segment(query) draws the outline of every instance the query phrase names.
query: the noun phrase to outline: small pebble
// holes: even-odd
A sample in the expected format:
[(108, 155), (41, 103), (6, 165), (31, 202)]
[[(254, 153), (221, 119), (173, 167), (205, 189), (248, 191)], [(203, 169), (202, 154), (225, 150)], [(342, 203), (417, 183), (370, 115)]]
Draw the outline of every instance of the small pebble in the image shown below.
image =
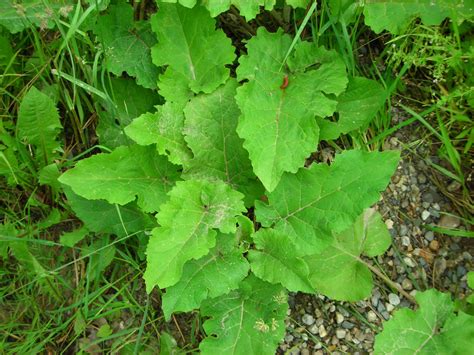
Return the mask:
[(436, 240), (432, 240), (429, 245), (429, 248), (433, 251), (435, 252), (439, 250), (439, 242)]
[(433, 231), (429, 231), (425, 233), (424, 238), (428, 241), (432, 241), (434, 239), (434, 235)]
[(406, 235), (408, 231), (408, 227), (404, 224), (403, 223), (400, 227), (400, 229), (399, 233), (401, 236), (405, 236)]
[(400, 300), (399, 296), (393, 293), (391, 293), (388, 295), (388, 299), (390, 303), (391, 304), (395, 306), (399, 305), (400, 304)]
[(349, 329), (349, 330), (355, 327), (355, 324), (352, 323), (348, 321), (344, 320), (341, 325), (343, 329)]
[(318, 330), (319, 330), (318, 332), (321, 338), (323, 338), (327, 336), (327, 332), (324, 326), (325, 325), (321, 325)]
[(342, 329), (337, 329), (336, 332), (336, 337), (339, 339), (344, 339), (346, 335), (346, 330)]
[(457, 276), (461, 278), (462, 277), (465, 275), (466, 275), (467, 271), (462, 265), (458, 265), (456, 270)]
[(310, 351), (306, 348), (303, 348), (300, 353), (302, 355), (310, 355)]
[(422, 220), (425, 221), (430, 217), (430, 212), (426, 210), (424, 210), (421, 215)]
[(302, 318), (302, 322), (307, 325), (309, 326), (313, 324), (315, 321), (314, 317), (313, 316), (308, 314), (304, 314)]
[(401, 238), (402, 244), (403, 245), (407, 247), (411, 245), (410, 240), (411, 239), (407, 236), (404, 236)]
[(393, 229), (394, 223), (391, 219), (387, 219), (385, 222), (386, 225), (388, 229)]
[(386, 306), (387, 311), (390, 313), (393, 311), (394, 307), (394, 306), (389, 303), (387, 303)]
[(438, 226), (442, 228), (453, 229), (459, 227), (460, 223), (460, 219), (458, 217), (450, 215), (442, 215), (439, 221)]
[(404, 259), (403, 257), (403, 260), (407, 266), (412, 267), (412, 268), (416, 266), (413, 260), (409, 257), (405, 257)]
[(377, 316), (375, 312), (371, 311), (370, 310), (367, 314), (367, 318), (369, 322), (375, 322), (377, 320)]
[(341, 314), (337, 312), (336, 315), (336, 320), (337, 324), (339, 324), (343, 322), (344, 320), (344, 316)]
[(407, 278), (405, 278), (402, 282), (401, 286), (402, 286), (403, 289), (408, 291), (413, 289), (413, 285), (411, 281)]
[(309, 331), (313, 334), (318, 334), (319, 330), (318, 331), (318, 326), (316, 324), (312, 325), (309, 329)]

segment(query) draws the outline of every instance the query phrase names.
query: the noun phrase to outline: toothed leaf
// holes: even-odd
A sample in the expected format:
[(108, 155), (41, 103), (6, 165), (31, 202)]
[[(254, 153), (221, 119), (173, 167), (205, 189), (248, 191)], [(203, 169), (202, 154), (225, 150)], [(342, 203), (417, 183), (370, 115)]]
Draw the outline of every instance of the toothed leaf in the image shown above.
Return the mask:
[[(295, 172), (304, 165), (306, 159), (318, 146), (319, 130), (315, 120), (315, 115), (323, 117), (330, 115), (336, 110), (337, 102), (325, 94), (340, 94), (344, 89), (347, 82), (343, 61), (337, 57), (333, 61), (322, 63), (318, 58), (319, 49), (313, 48), (313, 59), (306, 71), (301, 69), (301, 59), (293, 58), (294, 65), (290, 66), (290, 72), (285, 73), (283, 61), (292, 41), (290, 37), (281, 32), (269, 33), (261, 27), (256, 36), (247, 43), (248, 55), (240, 58), (240, 65), (237, 70), (238, 80), (250, 80), (238, 89), (236, 99), (242, 112), (237, 129), (239, 136), (244, 139), (244, 147), (249, 153), (255, 174), (259, 177), (267, 190), (272, 192), (278, 184), (284, 172)], [(294, 55), (301, 53), (297, 47)], [(320, 65), (316, 70), (313, 65)]]
[(399, 153), (390, 151), (382, 152), (368, 152), (353, 150), (338, 154), (330, 166), (326, 164), (314, 164), (308, 168), (300, 169), (297, 174), (285, 174), (280, 184), (276, 190), (268, 194), (268, 206), (257, 200), (256, 207), (257, 220), (265, 227), (272, 227), (279, 232), (291, 236), (298, 248), (308, 253), (315, 252), (328, 245), (332, 233), (339, 233), (351, 226), (364, 209), (370, 206), (379, 199), (379, 192), (385, 189), (398, 163)]
[(188, 9), (180, 5), (162, 3), (156, 14), (151, 19), (152, 28), (158, 38), (158, 42), (152, 49), (153, 63), (159, 66), (168, 66), (178, 74), (182, 75), (187, 79), (189, 88), (196, 93), (203, 91), (209, 93), (225, 82), (229, 75), (229, 70), (225, 66), (232, 63), (235, 57), (234, 51), (230, 39), (226, 37), (223, 31), (215, 29), (215, 21), (203, 7), (196, 7), (192, 9)]
[(243, 195), (233, 190), (227, 185), (222, 182), (192, 181), (178, 182), (169, 195), (169, 201), (162, 206), (157, 216), (160, 227), (154, 229), (147, 248), (147, 268), (144, 276), (149, 293), (156, 284), (162, 289), (174, 285), (181, 279), (184, 264), (191, 259), (198, 259), (208, 254), (210, 249), (216, 245), (216, 233), (215, 229), (219, 229), (222, 233), (231, 233), (236, 231), (237, 215), (241, 214), (245, 209), (242, 201)]
[(137, 78), (137, 83), (147, 88), (156, 88), (156, 84), (159, 72), (158, 68), (154, 66), (151, 60), (151, 52), (150, 48), (155, 45), (156, 39), (151, 30), (149, 23), (144, 21), (134, 21), (134, 11), (132, 6), (126, 3), (117, 3), (119, 4), (109, 6), (107, 15), (99, 16), (94, 28), (94, 32), (98, 37), (104, 48), (106, 56), (106, 65), (108, 70), (117, 76), (121, 76), (123, 72), (127, 72), (129, 75)]
[(239, 289), (217, 298), (204, 301), (201, 310), (202, 315), (211, 318), (204, 322), (203, 326), (208, 336), (201, 343), (199, 347), (203, 355), (224, 354), (269, 354), (273, 355), (285, 332), (285, 320), (288, 307), (286, 293), (281, 286), (268, 283), (251, 275), (241, 283)]
[(191, 260), (186, 263), (183, 270), (183, 275), (178, 283), (168, 288), (162, 298), (163, 302), (162, 307), (166, 319), (170, 318), (171, 313), (180, 311), (185, 312), (198, 308), (203, 300), (220, 296), (229, 292), (237, 288), (240, 281), (246, 277), (249, 269), (249, 264), (242, 254), (242, 250), (236, 246), (236, 239), (234, 235), (221, 235), (217, 236), (216, 246), (205, 256), (197, 260)]
[(464, 354), (472, 348), (472, 340), (474, 336), (474, 317), (461, 312), (454, 313), (454, 306), (450, 295), (433, 289), (418, 293), (415, 297), (419, 305), (417, 312), (407, 308), (397, 311), (391, 319), (384, 323), (384, 330), (375, 337), (375, 354), (422, 354), (426, 355), (439, 354)]
[(103, 199), (113, 204), (125, 205), (137, 199), (138, 205), (146, 212), (157, 211), (162, 203), (167, 200), (166, 194), (173, 186), (175, 182), (179, 177), (178, 167), (169, 163), (165, 157), (158, 155), (154, 146), (145, 147), (139, 146), (123, 147), (116, 148), (111, 154), (98, 154), (78, 162), (74, 168), (67, 171), (60, 177), (59, 181), (71, 187), (75, 193), (87, 199), (97, 200)]
[(333, 299), (349, 301), (357, 301), (370, 296), (373, 287), (372, 274), (361, 257), (364, 256), (373, 257), (384, 253), (391, 244), (391, 238), (386, 226), (379, 213), (372, 209), (366, 209), (350, 228), (343, 232), (333, 236), (328, 247), (318, 254), (307, 256), (305, 260), (309, 266), (310, 281), (317, 291)]
[(272, 283), (280, 283), (290, 291), (297, 292), (299, 291), (309, 293), (313, 293), (314, 289), (309, 280), (309, 268), (305, 261), (301, 258), (301, 254), (288, 236), (285, 235), (271, 229), (261, 229), (252, 236), (257, 250), (250, 250), (248, 255), (253, 273), (260, 278)]

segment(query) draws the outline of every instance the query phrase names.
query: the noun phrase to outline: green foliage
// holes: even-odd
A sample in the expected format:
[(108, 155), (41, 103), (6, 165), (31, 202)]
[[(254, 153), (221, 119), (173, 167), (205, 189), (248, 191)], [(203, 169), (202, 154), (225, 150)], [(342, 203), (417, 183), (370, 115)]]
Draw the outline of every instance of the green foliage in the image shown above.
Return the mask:
[(62, 17), (67, 17), (69, 13), (73, 10), (73, 2), (69, 0), (49, 0), (46, 6), (42, 0), (21, 0), (17, 1), (5, 0), (0, 0), (0, 25), (3, 26), (12, 33), (20, 32), (27, 28), (34, 26), (44, 29), (49, 28), (53, 28), (57, 20)]
[[(373, 257), (383, 252), (391, 241), (379, 215), (363, 211), (379, 199), (379, 193), (386, 187), (398, 161), (398, 153), (354, 150), (340, 153), (330, 165), (323, 163), (308, 164), (307, 158), (317, 149), (321, 134), (330, 129), (334, 134), (321, 137), (328, 140), (365, 127), (384, 103), (385, 92), (377, 82), (359, 77), (348, 77), (343, 58), (336, 52), (303, 40), (292, 47), (292, 38), (280, 30), (271, 34), (261, 27), (246, 45), (248, 53), (239, 57), (236, 80), (230, 78), (229, 66), (235, 59), (234, 49), (222, 30), (215, 30), (215, 21), (204, 7), (185, 8), (180, 5), (163, 3), (150, 21), (158, 41), (151, 49), (152, 62), (164, 70), (157, 82), (158, 91), (166, 101), (152, 109), (150, 93), (144, 91), (127, 100), (127, 92), (117, 79), (112, 80), (112, 90), (118, 84), (118, 107), (105, 106), (108, 113), (120, 120), (104, 126), (116, 148), (109, 154), (98, 154), (80, 161), (58, 179), (72, 189), (67, 194), (70, 205), (89, 231), (124, 236), (152, 228), (146, 252), (147, 266), (144, 275), (147, 293), (157, 286), (162, 289), (162, 306), (166, 320), (175, 312), (185, 312), (200, 308), (202, 315), (210, 318), (202, 325), (208, 336), (199, 344), (202, 353), (273, 353), (283, 334), (287, 307), (285, 290), (312, 293), (318, 291), (343, 300), (359, 299), (371, 293), (372, 277), (360, 256)], [(109, 8), (109, 14), (98, 19), (108, 34), (110, 17), (121, 11), (130, 18), (130, 9), (124, 5)], [(346, 290), (331, 281), (343, 278), (354, 289)], [(144, 213), (157, 211), (157, 226)], [(102, 256), (106, 262), (114, 257), (112, 249)], [(126, 21), (125, 28), (135, 28), (137, 24)], [(71, 243), (82, 236), (70, 235)], [(137, 143), (131, 146), (126, 137)], [(184, 4), (193, 7), (193, 1)], [(123, 49), (118, 48), (117, 58)]]
[(292, 241), (284, 234), (271, 229), (261, 229), (252, 236), (255, 243), (256, 250), (250, 250), (248, 255), (253, 273), (260, 278), (272, 283), (280, 283), (289, 290), (295, 292), (300, 291), (308, 293), (313, 293), (314, 289), (309, 280), (309, 269), (302, 257), (304, 253), (298, 250)]
[(359, 216), (354, 224), (347, 230), (334, 235), (331, 239), (330, 246), (317, 254), (305, 257), (309, 267), (310, 281), (317, 291), (328, 296), (333, 299), (356, 301), (370, 296), (373, 285), (371, 273), (361, 256), (373, 257), (383, 254), (391, 244), (391, 237), (379, 213), (372, 209), (367, 209)]
[(120, 3), (109, 7), (107, 15), (99, 16), (95, 25), (94, 30), (103, 47), (106, 57), (106, 66), (108, 70), (114, 74), (120, 76), (124, 71), (136, 78), (137, 83), (147, 88), (156, 88), (156, 84), (159, 72), (158, 68), (152, 64), (150, 48), (155, 45), (157, 41), (151, 30), (149, 22), (136, 22), (133, 18), (133, 7), (126, 3)]
[(34, 145), (36, 149), (37, 160), (45, 165), (51, 162), (56, 153), (60, 148), (60, 144), (57, 140), (57, 136), (62, 127), (59, 118), (58, 112), (54, 101), (34, 87), (32, 87), (24, 97), (19, 107), (17, 126), (17, 137), (25, 143)]
[(116, 148), (111, 154), (99, 154), (77, 163), (74, 169), (69, 170), (60, 177), (59, 181), (64, 184), (70, 186), (75, 193), (87, 199), (98, 200), (103, 199), (112, 204), (124, 205), (133, 201), (138, 197), (137, 202), (140, 208), (147, 212), (157, 211), (162, 203), (166, 201), (166, 193), (171, 189), (178, 177), (177, 167), (172, 165), (163, 157), (155, 154), (155, 150), (150, 147), (134, 146)]
[(392, 1), (384, 0), (386, 1), (367, 2), (364, 7), (365, 22), (377, 33), (386, 30), (394, 34), (400, 34), (410, 23), (415, 18), (420, 17), (422, 22), (426, 25), (438, 25), (447, 17), (451, 17), (453, 21), (459, 22), (465, 19), (472, 19), (474, 16), (474, 7), (472, 1), (433, 0), (426, 0), (412, 1), (398, 0)]
[[(212, 17), (214, 17), (228, 10), (234, 5), (239, 11), (241, 16), (245, 17), (247, 21), (253, 20), (260, 11), (260, 7), (264, 7), (265, 10), (271, 10), (274, 6), (277, 0), (255, 0), (251, 1), (245, 0), (203, 0), (199, 3), (206, 7)], [(198, 0), (160, 0), (165, 3), (178, 3), (187, 8), (192, 8), (197, 4)], [(286, 0), (286, 3), (294, 7), (300, 7), (304, 8), (308, 5), (308, 0)]]
[[(240, 137), (244, 139), (244, 147), (248, 151), (256, 174), (268, 191), (274, 190), (284, 172), (296, 172), (303, 164), (318, 143), (319, 131), (314, 116), (326, 117), (335, 113), (337, 102), (326, 95), (333, 94), (338, 95), (344, 91), (347, 81), (344, 64), (335, 52), (329, 52), (306, 43), (297, 45), (294, 55), (288, 60), (288, 70), (282, 70), (284, 59), (292, 41), (290, 37), (280, 31), (272, 34), (260, 27), (257, 34), (247, 43), (248, 55), (240, 57), (237, 72), (237, 80), (249, 80), (238, 89), (236, 99), (242, 113), (237, 130)], [(282, 84), (286, 77), (289, 86), (282, 89)]]
[(203, 91), (209, 93), (225, 82), (229, 75), (229, 70), (225, 66), (232, 63), (235, 57), (234, 51), (230, 41), (221, 30), (215, 30), (215, 22), (204, 8), (198, 7), (192, 10), (184, 8), (178, 5), (168, 4), (161, 4), (159, 12), (152, 17), (151, 25), (158, 38), (158, 42), (152, 49), (152, 62), (158, 66), (168, 66), (167, 71), (173, 70), (168, 75), (181, 77), (185, 80), (175, 81), (175, 85), (181, 83), (196, 93)]
[[(330, 21), (315, 26), (311, 43), (300, 29), (295, 39), (281, 30), (271, 33), (261, 26), (250, 39), (232, 42), (222, 28), (224, 16), (217, 20), (212, 18), (234, 6), (248, 20), (264, 9), (273, 9), (277, 1), (202, 0), (159, 1), (156, 14), (150, 15), (143, 2), (90, 2), (86, 12), (79, 6), (68, 26), (51, 17), (65, 36), (57, 44), (75, 59), (67, 69), (63, 57), (50, 60), (60, 83), (67, 78), (68, 86), (60, 87), (61, 106), (74, 114), (74, 134), (80, 136), (99, 121), (90, 137), (72, 145), (65, 134), (64, 154), (58, 137), (61, 124), (54, 100), (45, 93), (56, 90), (48, 86), (41, 92), (32, 87), (20, 103), (16, 131), (21, 144), (9, 134), (13, 126), (0, 127), (0, 172), (11, 184), (24, 178), (19, 174), (30, 162), (17, 157), (41, 158), (38, 181), (51, 187), (47, 192), (64, 192), (67, 205), (83, 223), (82, 227), (61, 235), (58, 240), (70, 252), (80, 249), (80, 260), (87, 259), (87, 284), (98, 285), (117, 260), (126, 259), (136, 277), (142, 265), (135, 258), (146, 258), (145, 284), (148, 294), (158, 288), (165, 320), (171, 320), (173, 313), (200, 310), (205, 336), (198, 347), (204, 354), (237, 353), (273, 354), (284, 333), (287, 310), (287, 291), (324, 294), (336, 300), (353, 301), (369, 296), (373, 286), (371, 259), (385, 252), (392, 241), (381, 216), (369, 207), (378, 201), (398, 163), (400, 153), (343, 149), (350, 145), (359, 147), (358, 137), (384, 105), (390, 91), (375, 81), (357, 75), (356, 65), (335, 50), (324, 48), (323, 32), (355, 20), (360, 5), (346, 0), (322, 1), (319, 13), (306, 12), (304, 22), (314, 16)], [(419, 294), (420, 312), (401, 310), (377, 340), (376, 350), (384, 353), (399, 349), (447, 349), (453, 336), (462, 348), (472, 332), (465, 315), (455, 316), (446, 296)], [(48, 273), (15, 229), (7, 248), (0, 243), (0, 256), (5, 259), (10, 252), (38, 276), (47, 280)], [(397, 0), (386, 4), (369, 2), (364, 6), (369, 23), (376, 28), (398, 28), (397, 18), (372, 17), (384, 6), (396, 8)], [(100, 298), (95, 295), (77, 303), (78, 313), (74, 317), (76, 336), (86, 331), (90, 320), (90, 300)], [(423, 21), (433, 21), (445, 13), (425, 15), (422, 1), (415, 6), (404, 7), (405, 22), (419, 15)], [(14, 52), (9, 40), (0, 39), (0, 66), (6, 67)], [(338, 151), (330, 163), (317, 160), (322, 139)], [(92, 46), (92, 58), (77, 56), (79, 37)], [(161, 351), (178, 352), (171, 336), (162, 334)], [(99, 327), (98, 340), (118, 335), (106, 324)], [(134, 351), (137, 352), (149, 309), (148, 301)], [(310, 1), (287, 0), (285, 4), (306, 9)], [(68, 154), (88, 146), (79, 162)], [(9, 23), (9, 30), (20, 31), (27, 25)], [(397, 319), (414, 324), (403, 331)], [(39, 73), (46, 59), (34, 63)], [(48, 220), (60, 221), (56, 209)], [(124, 250), (123, 240), (138, 250)], [(291, 12), (296, 21), (305, 11)], [(35, 46), (37, 58), (45, 54)], [(331, 40), (340, 41), (340, 36), (330, 34)], [(112, 152), (94, 154), (100, 148)], [(75, 76), (79, 67), (85, 77)], [(237, 16), (233, 8), (228, 18)], [(93, 95), (97, 103), (87, 100)], [(434, 5), (442, 8), (442, 0)]]
[(397, 165), (399, 154), (395, 152), (367, 152), (352, 150), (339, 154), (330, 166), (326, 164), (314, 164), (307, 168), (300, 169), (297, 174), (286, 174), (275, 191), (268, 193), (268, 205), (257, 200), (256, 207), (257, 220), (265, 227), (270, 227), (290, 237), (298, 248), (305, 251), (307, 255), (317, 251), (328, 245), (333, 233), (340, 233), (352, 225), (365, 208), (376, 202), (379, 198), (379, 191), (384, 190)]
[(284, 335), (285, 330), (284, 321), (288, 307), (286, 294), (283, 288), (263, 281), (251, 275), (241, 283), (239, 289), (217, 298), (206, 300), (201, 309), (202, 315), (210, 317), (203, 325), (205, 330), (210, 336), (200, 343), (200, 349), (203, 354), (231, 353), (244, 354), (273, 354), (278, 343)]
[(172, 313), (180, 311), (186, 312), (200, 307), (202, 301), (210, 298), (214, 298), (226, 294), (230, 291), (238, 288), (240, 281), (244, 279), (247, 275), (249, 268), (248, 261), (242, 256), (242, 251), (233, 235), (218, 235), (215, 247), (205, 256), (197, 260), (192, 260), (186, 263), (183, 269), (183, 275), (178, 283), (168, 288), (163, 296), (163, 302), (162, 307), (166, 318), (169, 319)]
[(389, 352), (395, 354), (458, 354), (465, 353), (467, 349), (472, 348), (472, 340), (474, 336), (474, 318), (462, 312), (454, 313), (454, 305), (449, 295), (433, 290), (417, 293), (416, 298), (420, 308), (416, 311), (408, 309), (403, 309), (396, 312), (392, 319), (385, 323), (383, 332), (376, 336), (375, 349), (375, 354), (385, 354)]
[(213, 183), (197, 180), (193, 181), (178, 182), (173, 190), (169, 194), (170, 199), (161, 207), (157, 217), (160, 227), (154, 229), (147, 250), (147, 259), (148, 265), (144, 276), (149, 293), (155, 285), (165, 288), (174, 285), (180, 280), (184, 265), (188, 260), (197, 259), (209, 253), (209, 250), (215, 246), (217, 233), (215, 229), (219, 229), (223, 233), (235, 233), (237, 221), (235, 217), (245, 210), (241, 200), (243, 195), (233, 190), (223, 183)]

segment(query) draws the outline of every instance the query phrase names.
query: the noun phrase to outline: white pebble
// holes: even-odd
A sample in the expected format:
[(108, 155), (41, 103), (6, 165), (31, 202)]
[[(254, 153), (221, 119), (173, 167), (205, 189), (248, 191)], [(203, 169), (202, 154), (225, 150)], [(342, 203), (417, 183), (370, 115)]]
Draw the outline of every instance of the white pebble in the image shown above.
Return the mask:
[(388, 299), (391, 305), (396, 306), (400, 304), (400, 300), (399, 296), (393, 293), (391, 293), (388, 295)]
[(377, 316), (375, 312), (373, 311), (369, 311), (367, 315), (367, 318), (369, 322), (375, 322), (377, 320)]
[(414, 267), (416, 266), (413, 260), (409, 257), (406, 257), (403, 259), (406, 265), (413, 268)]
[(339, 339), (344, 339), (346, 335), (346, 331), (342, 329), (338, 329), (337, 331), (336, 329), (336, 337)]
[(386, 225), (388, 229), (393, 229), (394, 223), (391, 219), (387, 219), (385, 222)]
[(430, 212), (426, 210), (425, 209), (422, 213), (421, 217), (423, 221), (426, 221), (430, 216)]
[(308, 314), (304, 314), (302, 318), (302, 322), (307, 325), (309, 326), (313, 324), (315, 321), (314, 317), (313, 316)]

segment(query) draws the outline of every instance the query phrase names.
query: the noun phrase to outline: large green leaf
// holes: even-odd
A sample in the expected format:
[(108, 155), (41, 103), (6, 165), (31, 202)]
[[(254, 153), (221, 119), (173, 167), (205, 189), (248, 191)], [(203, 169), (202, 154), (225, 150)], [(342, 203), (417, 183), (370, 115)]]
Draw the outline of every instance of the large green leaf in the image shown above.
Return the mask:
[(371, 27), (377, 33), (386, 30), (394, 34), (400, 34), (416, 17), (420, 17), (422, 21), (425, 25), (439, 25), (446, 17), (450, 17), (457, 22), (463, 19), (472, 19), (474, 15), (474, 5), (472, 0), (463, 1), (451, 0), (383, 0), (381, 1), (368, 1), (365, 3), (364, 12), (365, 23)]
[(309, 268), (305, 261), (300, 256), (303, 254), (299, 252), (289, 237), (274, 230), (270, 229), (261, 229), (252, 236), (257, 250), (250, 250), (248, 255), (253, 273), (260, 278), (272, 283), (280, 283), (290, 291), (296, 292), (300, 291), (310, 293), (314, 292), (314, 288), (309, 281)]
[(364, 209), (376, 202), (379, 198), (379, 192), (385, 189), (398, 163), (399, 153), (391, 151), (381, 152), (367, 152), (356, 150), (351, 150), (337, 155), (334, 161), (330, 166), (325, 164), (314, 164), (308, 168), (301, 168), (297, 174), (285, 174), (278, 188), (273, 192), (268, 194), (268, 206), (257, 200), (256, 207), (257, 220), (265, 227), (272, 227), (277, 230), (292, 237), (296, 245), (307, 253), (315, 252), (327, 245), (332, 234), (341, 232), (351, 226)]
[[(272, 191), (277, 185), (284, 172), (295, 172), (304, 165), (305, 159), (317, 149), (319, 130), (314, 115), (324, 117), (330, 115), (336, 110), (337, 101), (329, 98), (325, 94), (340, 94), (345, 88), (347, 81), (344, 64), (340, 58), (336, 56), (333, 61), (321, 63), (323, 51), (307, 44), (298, 45), (295, 51), (295, 57), (288, 62), (288, 71), (283, 69), (283, 60), (293, 40), (281, 31), (270, 33), (260, 27), (256, 36), (247, 43), (248, 55), (239, 59), (240, 65), (237, 70), (238, 80), (250, 80), (237, 90), (236, 100), (242, 112), (237, 130), (240, 137), (244, 139), (244, 146), (249, 153), (255, 174), (259, 177), (267, 190)], [(280, 88), (286, 76), (288, 80), (287, 88)], [(301, 45), (306, 51), (298, 50)], [(306, 56), (300, 58), (300, 52)]]
[(155, 143), (159, 153), (167, 156), (172, 163), (184, 165), (192, 158), (192, 154), (185, 141), (183, 133), (184, 120), (183, 107), (179, 104), (167, 102), (164, 105), (156, 107), (157, 113), (146, 113), (137, 118), (128, 126), (125, 129), (126, 134), (136, 142), (141, 145), (149, 145)]
[(254, 175), (247, 151), (242, 146), (243, 140), (236, 134), (236, 129), (240, 112), (234, 100), (236, 89), (238, 85), (235, 80), (229, 80), (226, 84), (211, 94), (197, 96), (188, 103), (185, 109), (185, 123), (184, 127), (185, 139), (193, 153), (194, 157), (186, 167), (186, 178), (205, 178), (213, 180), (222, 180), (237, 190), (245, 194), (250, 204), (263, 193), (263, 188)]
[(158, 155), (154, 147), (131, 146), (127, 147), (123, 146), (116, 149), (110, 154), (98, 154), (78, 162), (74, 168), (67, 171), (59, 178), (60, 182), (71, 187), (75, 193), (85, 198), (95, 200), (103, 199), (113, 204), (124, 205), (133, 201), (138, 197), (137, 201), (140, 208), (147, 212), (157, 211), (162, 203), (167, 200), (166, 194), (173, 186), (175, 182), (179, 177), (178, 167), (169, 163), (165, 157)]
[(206, 320), (203, 326), (208, 336), (201, 343), (199, 348), (204, 355), (225, 354), (257, 354), (262, 355), (269, 354), (273, 355), (285, 332), (285, 326), (284, 321), (288, 307), (286, 293), (280, 285), (272, 285), (251, 275), (241, 283), (239, 289), (228, 294), (214, 299), (206, 300), (201, 307), (201, 314), (211, 318)]
[(232, 63), (235, 57), (234, 51), (230, 39), (226, 37), (223, 31), (215, 29), (215, 21), (203, 7), (197, 7), (193, 9), (189, 9), (173, 4), (161, 4), (158, 12), (151, 19), (152, 27), (158, 38), (158, 42), (152, 49), (152, 58), (154, 63), (159, 66), (167, 66), (187, 79), (189, 88), (196, 93), (203, 91), (209, 93), (225, 82), (229, 75), (229, 69), (224, 66)]
[(178, 283), (168, 288), (162, 298), (162, 308), (166, 319), (169, 319), (173, 312), (181, 311), (185, 312), (198, 308), (203, 300), (220, 296), (238, 288), (238, 283), (247, 276), (249, 268), (249, 264), (242, 254), (242, 250), (236, 246), (236, 239), (234, 235), (221, 235), (217, 235), (217, 242), (215, 247), (205, 256), (197, 260), (192, 260), (187, 262), (184, 267), (182, 277)]
[(22, 100), (19, 108), (17, 126), (17, 137), (29, 144), (35, 145), (37, 160), (46, 165), (51, 162), (54, 156), (54, 152), (60, 149), (60, 144), (57, 140), (57, 135), (62, 127), (59, 118), (58, 112), (53, 100), (34, 87), (31, 88)]
[(99, 16), (93, 31), (98, 37), (104, 48), (106, 56), (106, 65), (108, 70), (118, 76), (125, 72), (132, 76), (137, 78), (137, 83), (148, 88), (156, 88), (159, 70), (153, 64), (151, 58), (151, 47), (156, 44), (156, 39), (150, 28), (149, 22), (138, 22), (134, 21), (134, 11), (132, 6), (126, 3), (120, 3), (109, 6), (107, 15)]
[(329, 247), (317, 254), (308, 256), (305, 259), (309, 267), (310, 280), (315, 289), (320, 293), (337, 300), (354, 301), (360, 300), (370, 296), (373, 286), (372, 275), (361, 256), (373, 257), (384, 253), (391, 244), (391, 238), (386, 226), (379, 213), (372, 209), (367, 209), (349, 229), (334, 236)]
[(0, 24), (6, 28), (12, 33), (20, 32), (27, 28), (34, 26), (44, 29), (48, 28), (50, 29), (55, 26), (55, 19), (67, 16), (72, 11), (74, 2), (67, 0), (50, 0), (46, 3), (42, 0), (19, 0), (15, 1), (9, 0), (0, 0)]
[(88, 200), (76, 194), (69, 188), (65, 188), (66, 197), (70, 206), (78, 218), (83, 221), (88, 230), (97, 233), (113, 234), (122, 237), (139, 232), (143, 232), (146, 229), (150, 229), (156, 225), (151, 216), (142, 212), (137, 206), (135, 202), (122, 206), (115, 206), (103, 200)]
[(384, 324), (384, 330), (376, 336), (375, 345), (375, 354), (424, 354), (429, 355), (462, 354), (472, 353), (472, 341), (474, 337), (474, 317), (461, 312), (456, 315), (450, 294), (441, 293), (433, 289), (424, 292), (420, 292), (415, 296), (420, 308), (416, 311), (407, 308), (397, 311), (392, 318)]
[(242, 201), (243, 195), (233, 190), (223, 182), (191, 181), (178, 182), (169, 195), (169, 201), (162, 206), (157, 216), (160, 227), (154, 229), (147, 248), (147, 268), (144, 276), (149, 293), (156, 284), (162, 288), (172, 286), (179, 281), (183, 272), (183, 267), (186, 262), (192, 259), (198, 259), (205, 255), (215, 246), (217, 232), (213, 229), (218, 229), (223, 233), (232, 233), (236, 231), (237, 216), (246, 210)]
[(339, 114), (339, 119), (336, 123), (321, 119), (317, 121), (321, 129), (320, 136), (321, 140), (333, 140), (339, 137), (340, 134), (346, 134), (351, 131), (366, 127), (371, 121), (384, 104), (385, 98), (385, 91), (383, 87), (375, 81), (361, 77), (350, 77), (346, 91), (338, 97), (337, 111)]

